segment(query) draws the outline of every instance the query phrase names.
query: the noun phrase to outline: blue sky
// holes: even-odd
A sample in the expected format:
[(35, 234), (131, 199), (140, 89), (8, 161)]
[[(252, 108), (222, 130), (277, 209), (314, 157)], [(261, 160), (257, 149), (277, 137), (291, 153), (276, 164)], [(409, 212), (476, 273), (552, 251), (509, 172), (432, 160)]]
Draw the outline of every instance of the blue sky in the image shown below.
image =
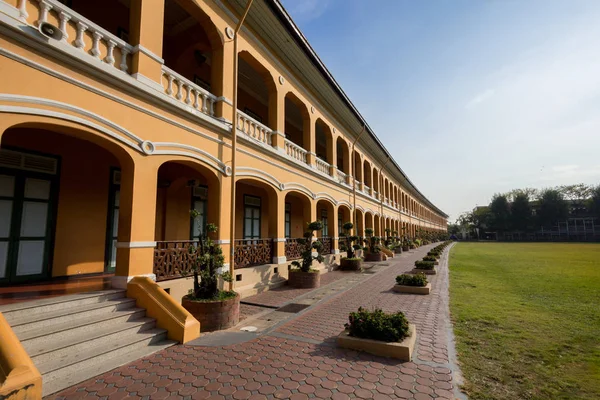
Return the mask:
[(318, 54), (402, 168), (423, 193), (454, 220), (462, 212), (487, 203), (494, 193), (525, 187), (541, 188), (572, 183), (600, 184), (600, 1), (594, 0), (425, 0), (282, 0), (284, 5)]

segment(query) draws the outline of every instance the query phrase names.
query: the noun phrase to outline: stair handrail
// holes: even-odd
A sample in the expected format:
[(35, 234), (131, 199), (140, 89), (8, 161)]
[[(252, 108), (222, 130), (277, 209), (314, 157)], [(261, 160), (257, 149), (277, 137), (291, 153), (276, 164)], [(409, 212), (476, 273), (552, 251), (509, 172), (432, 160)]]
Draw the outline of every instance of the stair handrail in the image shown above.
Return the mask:
[(5, 399), (42, 399), (42, 377), (4, 316), (0, 312), (0, 398)]

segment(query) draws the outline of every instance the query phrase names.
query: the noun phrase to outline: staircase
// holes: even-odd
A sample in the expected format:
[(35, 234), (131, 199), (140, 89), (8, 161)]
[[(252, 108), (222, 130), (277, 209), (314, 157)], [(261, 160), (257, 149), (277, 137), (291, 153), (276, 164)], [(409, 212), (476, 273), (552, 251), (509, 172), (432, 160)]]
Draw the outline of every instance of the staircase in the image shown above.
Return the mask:
[(127, 298), (124, 290), (104, 290), (1, 306), (0, 310), (3, 314), (41, 374), (43, 379), (43, 395), (46, 396), (177, 343), (167, 339), (167, 331), (157, 328), (154, 319), (145, 317), (145, 309), (136, 308), (135, 300)]

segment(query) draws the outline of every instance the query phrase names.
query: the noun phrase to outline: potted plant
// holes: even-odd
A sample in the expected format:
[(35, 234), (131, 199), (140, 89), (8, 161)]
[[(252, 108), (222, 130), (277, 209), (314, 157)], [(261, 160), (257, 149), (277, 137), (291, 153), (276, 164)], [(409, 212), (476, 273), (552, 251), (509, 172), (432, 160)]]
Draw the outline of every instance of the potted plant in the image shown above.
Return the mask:
[[(224, 259), (220, 245), (214, 243), (208, 235), (217, 232), (217, 225), (208, 223), (205, 228), (205, 234), (201, 234), (197, 246), (190, 246), (190, 254), (194, 254), (194, 260), (192, 268), (193, 276), (193, 287), (188, 294), (182, 298), (182, 306), (187, 310), (198, 320), (203, 331), (210, 331), (226, 329), (236, 325), (239, 321), (240, 297), (236, 292), (219, 289), (219, 280), (230, 283), (233, 279), (229, 273), (218, 273), (219, 269), (223, 267)], [(198, 213), (195, 209), (190, 212), (194, 219), (198, 217)]]
[(419, 294), (428, 295), (431, 289), (431, 285), (428, 281), (426, 275), (422, 273), (413, 275), (407, 274), (398, 275), (396, 278), (396, 284), (393, 288), (393, 291), (397, 292), (415, 294)]
[(415, 268), (410, 272), (414, 274), (421, 273), (423, 273), (429, 275), (433, 275), (437, 274), (437, 272), (435, 268), (435, 265), (433, 261), (416, 261), (415, 264)]
[(384, 313), (380, 308), (370, 311), (360, 308), (356, 312), (349, 313), (349, 322), (345, 324), (345, 330), (340, 333), (337, 338), (337, 344), (341, 347), (365, 351), (372, 354), (400, 359), (406, 361), (410, 361), (416, 340), (416, 327), (408, 321), (402, 312), (398, 312), (391, 314)]
[(385, 256), (380, 250), (378, 246), (379, 242), (379, 238), (373, 235), (374, 232), (372, 228), (365, 229), (365, 234), (367, 235), (367, 239), (365, 240), (368, 245), (368, 253), (365, 258), (365, 261), (383, 261)]
[(361, 246), (353, 243), (358, 240), (358, 236), (351, 236), (350, 233), (354, 225), (350, 222), (346, 222), (342, 227), (344, 230), (343, 237), (345, 238), (344, 242), (346, 242), (341, 246), (342, 250), (347, 252), (347, 256), (340, 260), (340, 269), (345, 270), (360, 271), (362, 267), (362, 258), (356, 256), (356, 250), (362, 247)]
[(392, 233), (394, 237), (393, 242), (394, 243), (394, 247), (393, 249), (396, 254), (401, 254), (402, 252), (402, 245), (397, 235), (398, 235), (398, 231), (396, 230), (392, 231)]
[[(308, 224), (308, 228), (301, 240), (301, 244), (304, 248), (301, 254), (301, 261), (293, 261), (289, 267), (288, 284), (293, 287), (298, 288), (318, 288), (320, 285), (320, 271), (312, 268), (313, 259), (321, 263), (324, 259), (322, 254), (323, 246), (320, 241), (313, 241), (314, 233), (323, 229), (323, 225), (321, 221), (315, 221)], [(316, 257), (313, 253), (317, 253)]]

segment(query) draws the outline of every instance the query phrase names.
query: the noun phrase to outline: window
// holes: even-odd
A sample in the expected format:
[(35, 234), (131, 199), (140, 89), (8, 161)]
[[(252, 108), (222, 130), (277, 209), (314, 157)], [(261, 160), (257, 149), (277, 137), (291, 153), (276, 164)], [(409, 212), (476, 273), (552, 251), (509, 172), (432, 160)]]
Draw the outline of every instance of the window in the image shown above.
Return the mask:
[(286, 202), (285, 207), (285, 237), (287, 238), (291, 238), (291, 204)]
[(321, 211), (321, 219), (323, 226), (322, 234), (324, 238), (328, 236), (328, 223), (327, 210), (323, 209)]
[(260, 239), (261, 206), (261, 198), (252, 196), (246, 195), (244, 197), (244, 226), (243, 230), (244, 234), (244, 239)]
[(193, 186), (191, 191), (192, 201), (192, 209), (198, 212), (198, 216), (195, 218), (191, 218), (190, 229), (190, 239), (197, 239), (206, 233), (207, 203), (208, 188), (205, 186)]

